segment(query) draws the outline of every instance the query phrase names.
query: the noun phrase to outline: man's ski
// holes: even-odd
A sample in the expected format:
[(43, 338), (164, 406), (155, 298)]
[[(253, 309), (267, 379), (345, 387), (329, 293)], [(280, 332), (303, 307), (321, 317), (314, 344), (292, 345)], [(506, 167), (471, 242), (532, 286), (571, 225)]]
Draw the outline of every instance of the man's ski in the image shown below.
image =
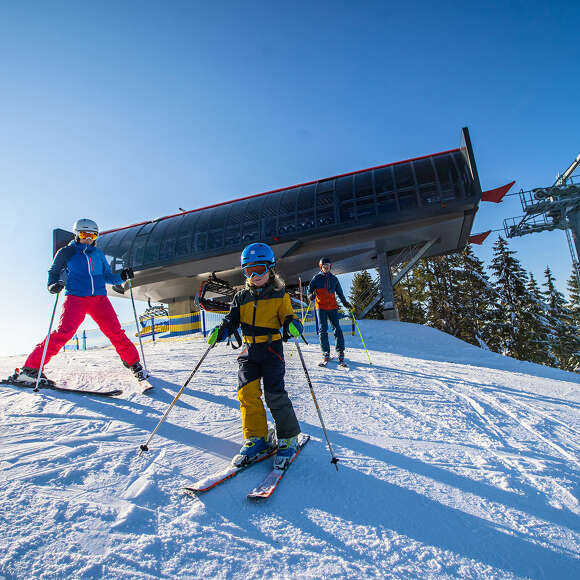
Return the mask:
[(268, 499), (274, 492), (283, 477), (290, 466), (310, 439), (310, 436), (305, 434), (300, 434), (298, 437), (298, 444), (296, 452), (294, 455), (286, 465), (284, 469), (273, 468), (267, 475), (247, 496), (250, 499)]
[[(124, 391), (117, 389), (106, 391), (92, 390), (62, 387), (53, 384), (49, 384), (41, 382), (38, 389), (46, 389), (64, 392), (68, 392), (89, 395), (108, 397), (116, 396), (120, 395)], [(35, 384), (26, 384), (21, 382), (6, 380), (1, 380), (0, 384), (8, 385), (27, 388), (34, 388)]]
[(241, 466), (234, 466), (230, 464), (228, 467), (223, 470), (209, 476), (190, 485), (182, 487), (182, 491), (188, 495), (196, 495), (207, 491), (232, 478), (242, 471), (270, 457), (276, 453), (277, 449), (273, 448), (264, 453), (250, 463), (245, 464)]

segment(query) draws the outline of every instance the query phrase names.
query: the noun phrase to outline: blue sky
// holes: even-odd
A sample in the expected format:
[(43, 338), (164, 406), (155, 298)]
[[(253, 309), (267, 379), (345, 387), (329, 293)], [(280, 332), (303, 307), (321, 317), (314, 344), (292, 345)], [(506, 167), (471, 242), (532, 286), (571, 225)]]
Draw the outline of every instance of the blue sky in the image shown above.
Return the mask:
[[(0, 2), (0, 196), (4, 224), (0, 232), (2, 331), (0, 345), (5, 354), (27, 352), (45, 333), (53, 299), (45, 290), (53, 227), (69, 228), (77, 217), (91, 217), (106, 229), (278, 187), (456, 147), (462, 126), (469, 126), (483, 189), (493, 188), (515, 179), (517, 189), (546, 185), (580, 153), (580, 131), (577, 27), (580, 11), (578, 2), (340, 2), (183, 2), (123, 1), (77, 2), (56, 0), (51, 2)], [(539, 278), (549, 262), (563, 290), (572, 269), (564, 233), (553, 232), (512, 241), (523, 266)], [(473, 232), (500, 228), (504, 218), (521, 214), (517, 196), (499, 205), (482, 203)], [(123, 320), (132, 318), (125, 300), (114, 300)], [(489, 262), (493, 238), (476, 253)]]

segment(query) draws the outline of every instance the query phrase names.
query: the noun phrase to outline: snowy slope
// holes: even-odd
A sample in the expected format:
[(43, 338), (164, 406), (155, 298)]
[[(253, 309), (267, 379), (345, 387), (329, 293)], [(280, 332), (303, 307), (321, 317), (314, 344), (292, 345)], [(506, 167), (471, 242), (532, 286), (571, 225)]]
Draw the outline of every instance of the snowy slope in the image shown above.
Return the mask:
[[(269, 468), (266, 461), (197, 499), (181, 495), (180, 486), (226, 465), (240, 445), (241, 435), (236, 390), (236, 354), (222, 344), (212, 352), (142, 458), (137, 453), (206, 346), (199, 340), (145, 346), (156, 389), (150, 396), (137, 393), (135, 383), (111, 349), (57, 355), (46, 370), (50, 377), (76, 385), (125, 388), (121, 398), (107, 399), (44, 391), (40, 394), (8, 386), (0, 386), (0, 578), (273, 578), (288, 577), (339, 578), (580, 578), (580, 506), (578, 501), (580, 464), (580, 377), (482, 351), (435, 330), (405, 323), (366, 321), (361, 324), (373, 363), (371, 367), (357, 337), (347, 337), (350, 371), (317, 367), (318, 345), (302, 347), (333, 446), (341, 460), (338, 472), (334, 470), (297, 355), (288, 358), (287, 384), (304, 431), (313, 437), (270, 501), (251, 504), (244, 496)], [(0, 357), (0, 376), (22, 363), (22, 357)]]

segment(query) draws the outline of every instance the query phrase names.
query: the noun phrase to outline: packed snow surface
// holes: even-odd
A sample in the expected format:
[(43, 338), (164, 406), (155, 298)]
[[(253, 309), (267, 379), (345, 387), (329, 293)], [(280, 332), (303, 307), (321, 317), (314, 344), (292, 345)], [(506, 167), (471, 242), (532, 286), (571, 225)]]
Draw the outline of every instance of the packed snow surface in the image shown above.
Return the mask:
[[(47, 366), (47, 374), (62, 385), (124, 389), (122, 396), (109, 399), (44, 390), (40, 392), (0, 385), (0, 577), (7, 578), (524, 578), (580, 579), (580, 508), (578, 500), (580, 461), (580, 376), (517, 361), (478, 349), (430, 328), (397, 322), (364, 321), (361, 325), (372, 366), (357, 336), (347, 337), (349, 370), (318, 367), (319, 345), (301, 346), (339, 467), (335, 470), (298, 355), (286, 345), (286, 383), (304, 432), (313, 436), (270, 500), (254, 504), (245, 496), (269, 470), (269, 459), (199, 497), (184, 496), (179, 488), (224, 468), (241, 445), (241, 424), (236, 396), (237, 353), (222, 343), (213, 349), (142, 457), (137, 453), (207, 347), (200, 339), (144, 346), (155, 390), (145, 395), (111, 349), (61, 353)], [(7, 376), (24, 357), (2, 357), (0, 375)]]

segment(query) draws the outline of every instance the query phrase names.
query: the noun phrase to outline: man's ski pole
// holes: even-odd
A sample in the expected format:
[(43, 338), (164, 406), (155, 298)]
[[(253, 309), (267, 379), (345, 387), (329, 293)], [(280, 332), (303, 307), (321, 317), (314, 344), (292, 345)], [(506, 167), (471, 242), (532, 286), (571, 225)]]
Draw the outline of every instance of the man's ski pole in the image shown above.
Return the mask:
[(50, 320), (47, 336), (46, 338), (42, 356), (40, 365), (35, 386), (33, 390), (34, 392), (38, 392), (39, 388), (39, 384), (41, 379), (46, 355), (53, 323), (58, 302), (59, 298), (59, 293), (57, 293)]
[(358, 325), (353, 311), (351, 309), (350, 313), (353, 321), (358, 331), (362, 343), (366, 353), (369, 360), (370, 365), (372, 365), (372, 362), (369, 354), (364, 341), (362, 334)]
[(307, 381), (315, 406), (327, 443), (331, 456), (331, 462), (335, 467), (338, 472), (338, 466), (337, 464), (339, 460), (335, 455), (329, 439), (319, 406), (314, 392), (312, 384), (300, 347), (298, 343), (299, 338), (296, 338), (295, 343), (306, 377)]
[(139, 341), (141, 353), (143, 364), (144, 369), (147, 375), (149, 374), (146, 363), (145, 358), (142, 340), (140, 330), (135, 304), (132, 287), (131, 279), (128, 280), (129, 284), (130, 294), (135, 321), (136, 325), (136, 329)]
[(217, 343), (212, 343), (206, 350), (198, 362), (188, 378), (176, 395), (153, 431), (145, 443), (140, 446), (140, 450), (139, 457), (144, 451), (148, 451), (148, 445), (158, 430), (161, 425), (165, 420), (172, 409), (199, 368), (210, 351)]

